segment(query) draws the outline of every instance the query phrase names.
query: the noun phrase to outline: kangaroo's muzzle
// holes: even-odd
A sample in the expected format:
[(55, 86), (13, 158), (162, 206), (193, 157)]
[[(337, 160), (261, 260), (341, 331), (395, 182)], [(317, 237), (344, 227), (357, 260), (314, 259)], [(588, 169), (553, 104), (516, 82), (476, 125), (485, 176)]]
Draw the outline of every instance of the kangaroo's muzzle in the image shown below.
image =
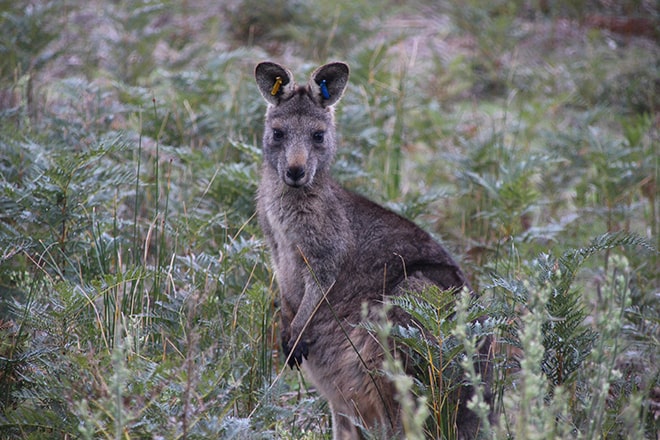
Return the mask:
[(306, 182), (306, 172), (304, 168), (300, 166), (291, 166), (286, 170), (285, 174), (285, 178), (284, 180), (287, 185), (294, 187), (298, 187), (303, 186)]

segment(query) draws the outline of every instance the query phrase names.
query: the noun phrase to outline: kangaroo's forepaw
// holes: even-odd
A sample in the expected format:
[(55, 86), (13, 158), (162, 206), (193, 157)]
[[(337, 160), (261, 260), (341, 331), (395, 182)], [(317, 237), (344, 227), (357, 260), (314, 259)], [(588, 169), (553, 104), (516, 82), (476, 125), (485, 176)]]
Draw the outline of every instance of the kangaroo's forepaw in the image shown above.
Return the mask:
[(282, 350), (285, 356), (287, 359), (291, 351), (290, 345), (289, 347), (290, 336), (288, 331), (282, 331), (281, 334), (281, 339), (280, 341)]
[(303, 340), (299, 341), (295, 346), (292, 345), (296, 342), (292, 339), (289, 343), (288, 365), (292, 368), (299, 368), (303, 361), (303, 358), (307, 359), (309, 353), (309, 349), (307, 343)]

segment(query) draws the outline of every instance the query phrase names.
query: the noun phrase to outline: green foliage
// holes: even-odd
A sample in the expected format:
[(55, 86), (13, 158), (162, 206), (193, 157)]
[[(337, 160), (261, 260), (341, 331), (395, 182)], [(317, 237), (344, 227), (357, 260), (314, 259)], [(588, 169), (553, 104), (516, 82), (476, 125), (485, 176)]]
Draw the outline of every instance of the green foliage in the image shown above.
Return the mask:
[[(327, 59), (343, 59), (351, 64), (351, 83), (336, 113), (342, 139), (335, 173), (343, 183), (422, 224), (458, 256), (481, 298), (475, 305), (459, 301), (454, 315), (454, 294), (434, 290), (393, 300), (425, 326), (432, 339), (411, 328), (374, 327), (375, 336), (407, 348), (421, 375), (412, 383), (394, 358), (384, 365), (402, 395), (408, 435), (451, 438), (455, 405), (445, 397), (461, 378), (480, 383), (469, 358), (481, 336), (494, 334), (499, 345), (494, 363), (497, 425), (483, 435), (490, 438), (656, 438), (660, 307), (657, 302), (660, 235), (658, 96), (660, 50), (656, 40), (587, 26), (595, 4), (613, 15), (658, 17), (650, 2), (482, 2), (252, 1), (183, 3), (164, 1), (0, 3), (0, 438), (330, 438), (327, 406), (299, 377), (284, 369), (278, 347), (277, 293), (253, 214), (264, 105), (250, 77), (256, 61), (276, 57), (303, 74)], [(484, 400), (471, 403), (480, 412)]]
[(17, 7), (10, 1), (3, 1), (0, 5), (0, 24), (4, 30), (0, 46), (2, 50), (0, 60), (0, 77), (6, 79), (27, 74), (31, 69), (42, 67), (37, 63), (42, 63), (46, 60), (38, 57), (43, 50), (57, 35), (54, 29), (48, 26), (46, 18), (53, 10), (53, 4)]
[[(471, 359), (481, 339), (491, 336), (497, 328), (501, 334), (500, 341), (524, 353), (518, 358), (494, 358), (502, 381), (520, 385), (524, 391), (516, 397), (504, 394), (503, 410), (516, 412), (516, 425), (506, 428), (506, 424), (500, 427), (503, 435), (524, 438), (546, 438), (548, 432), (561, 436), (577, 431), (590, 438), (605, 427), (612, 433), (625, 426), (620, 435), (632, 426), (641, 431), (640, 425), (622, 422), (618, 414), (607, 410), (603, 389), (614, 387), (620, 391), (608, 405), (617, 406), (636, 393), (649, 392), (650, 388), (621, 390), (615, 373), (623, 342), (621, 334), (626, 312), (630, 305), (630, 279), (621, 278), (620, 271), (630, 272), (626, 262), (613, 258), (617, 268), (603, 280), (608, 287), (599, 299), (608, 304), (592, 314), (598, 321), (594, 327), (586, 323), (588, 316), (583, 296), (575, 286), (577, 275), (589, 258), (624, 245), (650, 254), (656, 251), (646, 240), (632, 234), (616, 233), (597, 237), (588, 247), (567, 251), (558, 259), (543, 253), (530, 264), (522, 282), (519, 273), (512, 277), (493, 276), (494, 307), (488, 309), (490, 318), (483, 320), (484, 308), (474, 304), (469, 307), (465, 298), (457, 300), (454, 292), (441, 292), (431, 289), (418, 295), (395, 298), (392, 304), (403, 309), (429, 332), (424, 335), (416, 328), (393, 328), (390, 335), (409, 352), (420, 381), (417, 396), (427, 403), (431, 416), (426, 422), (426, 430), (433, 438), (454, 438), (452, 415), (456, 407), (449, 394), (462, 383), (464, 370), (478, 389), (481, 385), (471, 362), (465, 362), (462, 353), (467, 352), (467, 359)], [(489, 436), (488, 408), (483, 406), (484, 435)], [(649, 387), (659, 379), (651, 374), (641, 380)], [(453, 306), (456, 301), (461, 305), (457, 309)]]
[(228, 18), (229, 32), (232, 38), (240, 44), (249, 46), (256, 44), (269, 50), (279, 52), (288, 42), (295, 41), (306, 57), (317, 60), (323, 60), (347, 53), (362, 40), (370, 37), (376, 30), (361, 17), (380, 17), (385, 7), (393, 8), (392, 2), (385, 0), (374, 2), (359, 2), (343, 1), (331, 3), (320, 1), (309, 2), (297, 0), (277, 0), (267, 3), (256, 0), (242, 0), (224, 5), (223, 9)]
[(34, 75), (58, 54), (44, 50), (58, 37), (56, 22), (47, 19), (53, 13), (56, 7), (53, 3), (24, 4), (5, 0), (0, 3), (0, 27), (3, 31), (0, 37), (0, 119), (11, 118), (17, 121), (29, 116), (34, 116), (36, 110), (34, 106), (19, 107), (18, 102), (23, 101), (33, 104), (34, 98)]
[[(612, 249), (625, 246), (649, 255), (656, 252), (647, 240), (632, 234), (615, 233), (598, 236), (588, 247), (567, 251), (557, 258), (544, 253), (537, 258), (522, 282), (518, 274), (505, 278), (494, 276), (492, 287), (497, 302), (500, 306), (502, 319), (514, 324), (503, 328), (503, 341), (525, 354), (516, 368), (502, 370), (504, 381), (520, 382), (524, 391), (519, 398), (504, 395), (503, 406), (508, 411), (514, 410), (519, 418), (512, 432), (525, 438), (546, 438), (548, 431), (560, 436), (576, 431), (589, 438), (605, 429), (613, 435), (625, 435), (626, 429), (644, 430), (639, 420), (633, 425), (618, 420), (620, 415), (607, 409), (619, 406), (632, 395), (648, 393), (650, 389), (630, 388), (624, 392), (608, 395), (607, 390), (620, 389), (618, 371), (627, 338), (621, 332), (628, 319), (626, 315), (631, 303), (631, 281), (629, 263), (620, 257), (608, 256)], [(607, 255), (605, 262), (616, 266), (609, 272), (607, 268), (596, 295), (585, 295), (575, 288), (579, 272), (584, 269), (588, 260), (600, 254)], [(637, 378), (648, 388), (658, 381), (657, 373), (651, 369), (645, 379)], [(586, 308), (591, 300), (597, 301), (595, 309), (588, 314)], [(550, 411), (554, 418), (542, 418), (543, 411)], [(537, 356), (530, 362), (527, 355)]]
[[(426, 417), (413, 420), (407, 429), (416, 429), (424, 432), (426, 437), (435, 438), (457, 438), (455, 416), (458, 403), (453, 396), (457, 389), (465, 385), (464, 369), (468, 371), (467, 380), (480, 389), (483, 385), (470, 359), (475, 359), (477, 348), (481, 341), (492, 336), (497, 324), (497, 319), (483, 319), (484, 308), (472, 300), (467, 292), (441, 291), (437, 288), (429, 288), (424, 291), (391, 299), (392, 305), (399, 307), (409, 314), (425, 329), (423, 334), (417, 325), (408, 327), (394, 326), (388, 334), (393, 339), (395, 346), (400, 347), (407, 355), (410, 364), (406, 367), (416, 375), (415, 387), (409, 386), (406, 391), (414, 393), (418, 406), (425, 406)], [(488, 408), (482, 417), (488, 427)], [(484, 396), (480, 392), (478, 401), (483, 402)]]

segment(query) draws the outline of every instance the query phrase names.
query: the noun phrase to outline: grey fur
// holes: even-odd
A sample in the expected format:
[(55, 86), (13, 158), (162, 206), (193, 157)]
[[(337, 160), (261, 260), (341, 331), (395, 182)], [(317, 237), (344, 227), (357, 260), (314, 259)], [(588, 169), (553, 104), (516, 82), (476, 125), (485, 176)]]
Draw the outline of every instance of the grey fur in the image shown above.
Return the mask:
[[(358, 195), (343, 189), (329, 174), (336, 149), (336, 137), (333, 108), (345, 91), (350, 70), (345, 63), (330, 63), (315, 69), (307, 85), (297, 86), (289, 70), (275, 63), (265, 62), (256, 66), (255, 76), (260, 92), (268, 103), (263, 141), (263, 165), (257, 200), (258, 218), (270, 249), (281, 298), (282, 345), (290, 366), (302, 368), (306, 376), (329, 402), (332, 414), (334, 439), (360, 439), (361, 435), (356, 425), (379, 430), (385, 438), (401, 436), (401, 422), (394, 387), (379, 371), (384, 349), (361, 325), (363, 305), (367, 306), (368, 318), (376, 319), (384, 300), (405, 290), (437, 285), (442, 289), (469, 287), (465, 276), (453, 259), (430, 235), (406, 219)], [(468, 387), (463, 387), (456, 421), (460, 438), (473, 438), (478, 429), (478, 419), (465, 406), (474, 391)], [(411, 318), (395, 308), (389, 318), (400, 324), (410, 324)], [(480, 370), (487, 383), (491, 380), (488, 362), (480, 362)], [(487, 339), (481, 347), (482, 357), (489, 358), (490, 343)], [(322, 81), (328, 92), (325, 98), (321, 88)]]

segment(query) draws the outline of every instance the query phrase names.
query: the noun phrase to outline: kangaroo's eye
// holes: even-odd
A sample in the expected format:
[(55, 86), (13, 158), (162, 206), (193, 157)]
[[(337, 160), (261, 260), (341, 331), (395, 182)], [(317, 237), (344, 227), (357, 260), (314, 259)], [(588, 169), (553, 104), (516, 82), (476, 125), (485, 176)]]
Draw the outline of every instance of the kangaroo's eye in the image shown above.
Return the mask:
[(278, 129), (273, 129), (273, 138), (275, 141), (279, 141), (283, 140), (284, 136), (284, 132), (282, 130)]
[(314, 132), (312, 136), (314, 142), (319, 144), (324, 142), (324, 132), (322, 131), (316, 131), (318, 132)]

